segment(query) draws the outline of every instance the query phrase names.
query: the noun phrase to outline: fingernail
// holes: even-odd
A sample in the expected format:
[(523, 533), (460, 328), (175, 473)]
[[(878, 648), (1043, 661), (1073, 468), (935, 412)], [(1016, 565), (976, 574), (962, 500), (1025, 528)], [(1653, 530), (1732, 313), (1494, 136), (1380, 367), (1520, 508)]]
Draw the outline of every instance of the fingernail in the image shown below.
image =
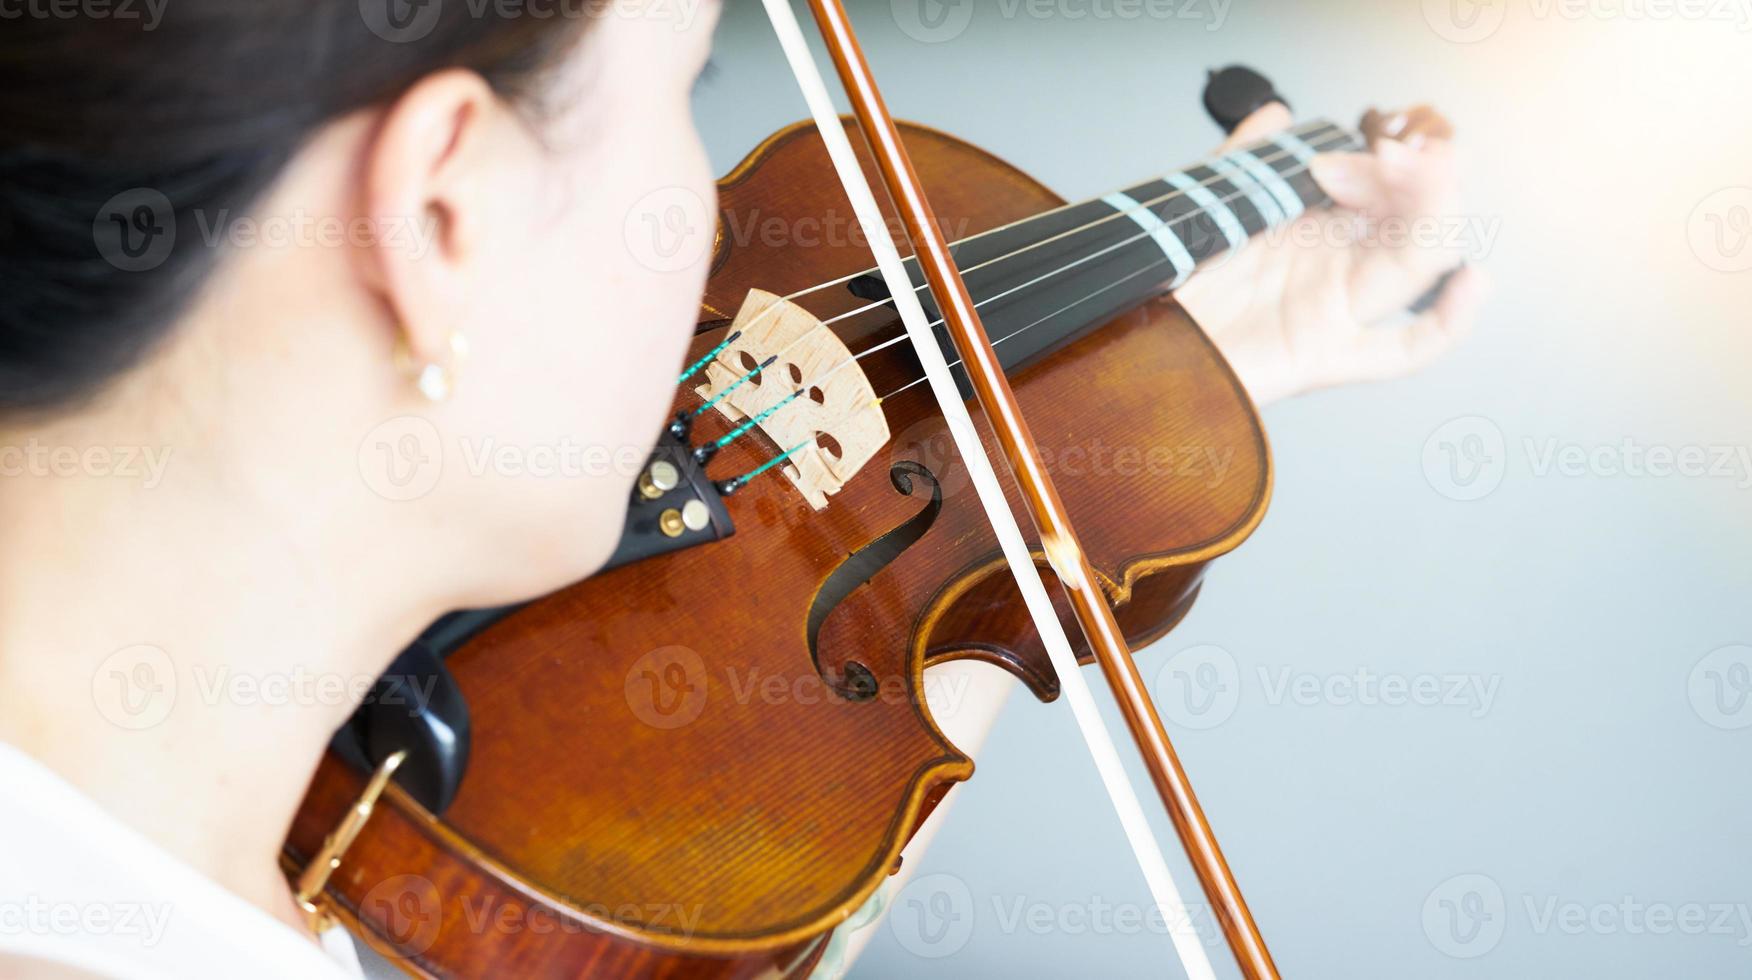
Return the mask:
[(1390, 136), (1396, 136), (1403, 131), (1409, 120), (1406, 112), (1401, 111), (1390, 116), (1384, 124), (1382, 130), (1386, 134)]

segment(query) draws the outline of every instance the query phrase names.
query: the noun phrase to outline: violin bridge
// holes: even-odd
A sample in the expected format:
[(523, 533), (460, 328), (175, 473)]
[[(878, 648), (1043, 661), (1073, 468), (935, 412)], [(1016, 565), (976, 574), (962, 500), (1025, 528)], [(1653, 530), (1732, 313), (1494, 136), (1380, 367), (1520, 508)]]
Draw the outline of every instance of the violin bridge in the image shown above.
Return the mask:
[[(708, 401), (728, 392), (714, 407), (736, 426), (759, 417), (758, 428), (782, 453), (800, 446), (779, 468), (815, 510), (826, 509), (829, 496), (838, 492), (891, 438), (886, 419), (870, 382), (846, 345), (811, 313), (777, 295), (751, 289), (729, 333), (741, 334), (704, 369), (705, 382), (695, 392)], [(743, 382), (753, 369), (765, 363), (765, 367)]]

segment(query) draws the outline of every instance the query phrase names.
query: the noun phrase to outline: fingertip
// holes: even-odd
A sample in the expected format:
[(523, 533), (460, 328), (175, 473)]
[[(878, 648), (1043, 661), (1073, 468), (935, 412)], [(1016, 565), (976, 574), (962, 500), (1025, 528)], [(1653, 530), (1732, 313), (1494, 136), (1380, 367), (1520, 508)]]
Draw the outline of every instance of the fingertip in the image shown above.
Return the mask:
[(1281, 103), (1273, 102), (1254, 111), (1240, 123), (1219, 148), (1218, 153), (1230, 151), (1288, 128), (1293, 120), (1289, 109)]
[(1288, 107), (1280, 102), (1272, 102), (1252, 113), (1243, 123), (1238, 132), (1244, 130), (1254, 137), (1263, 137), (1287, 128), (1293, 123), (1293, 117)]
[(1315, 156), (1309, 163), (1310, 172), (1321, 189), (1341, 207), (1360, 208), (1366, 205), (1373, 196), (1372, 187), (1376, 178), (1374, 161), (1367, 154), (1353, 153), (1323, 153)]

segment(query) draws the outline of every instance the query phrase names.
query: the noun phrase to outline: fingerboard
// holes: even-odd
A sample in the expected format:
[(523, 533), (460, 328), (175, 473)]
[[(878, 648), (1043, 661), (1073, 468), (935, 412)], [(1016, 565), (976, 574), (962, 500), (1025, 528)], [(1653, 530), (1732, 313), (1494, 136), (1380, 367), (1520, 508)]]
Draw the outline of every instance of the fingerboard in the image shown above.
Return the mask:
[[(955, 243), (951, 249), (1006, 372), (1020, 366), (1153, 297), (1180, 286), (1199, 271), (1256, 236), (1330, 202), (1309, 172), (1308, 163), (1316, 153), (1360, 150), (1361, 138), (1344, 127), (1318, 120), (1196, 165), (1101, 197), (1067, 206)], [(889, 295), (878, 276), (852, 280), (853, 291), (872, 300)], [(937, 327), (940, 342), (953, 365), (958, 360), (944, 328)], [(926, 289), (918, 295), (933, 319), (940, 317)], [(957, 364), (953, 372), (965, 398), (972, 390)], [(906, 262), (916, 287), (924, 283), (913, 259)]]

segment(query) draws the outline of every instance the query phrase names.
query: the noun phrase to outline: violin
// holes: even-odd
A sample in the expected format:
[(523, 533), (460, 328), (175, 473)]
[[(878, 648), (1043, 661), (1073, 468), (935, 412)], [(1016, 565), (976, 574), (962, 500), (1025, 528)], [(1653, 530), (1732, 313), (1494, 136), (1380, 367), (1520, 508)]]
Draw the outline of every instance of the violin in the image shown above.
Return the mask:
[[(640, 475), (622, 546), (606, 571), (521, 607), (448, 616), (405, 652), (320, 766), (285, 844), (284, 863), (303, 899), (417, 976), (806, 977), (832, 935), (899, 866), (901, 851), (929, 813), (975, 766), (940, 730), (925, 699), (927, 668), (965, 658), (1000, 666), (1046, 702), (1064, 689), (1006, 563), (870, 250), (817, 127), (801, 122), (768, 137), (721, 180), (718, 229), (695, 341), (676, 393), (675, 416)], [(914, 123), (897, 125), (913, 169), (952, 238), (952, 254), (1095, 577), (1129, 646), (1157, 641), (1188, 613), (1210, 562), (1239, 545), (1263, 518), (1273, 483), (1266, 433), (1247, 394), (1216, 348), (1173, 298), (1173, 288), (1304, 211), (1328, 204), (1306, 166), (1314, 153), (1362, 149), (1365, 137), (1344, 126), (1315, 120), (1235, 152), (1088, 201), (1066, 202), (1017, 167), (950, 135)], [(1261, 76), (1238, 67), (1213, 75), (1204, 102), (1226, 129), (1277, 95)], [(974, 400), (979, 380), (940, 323), (934, 327), (963, 399)], [(917, 257), (906, 266), (928, 315), (942, 317)], [(867, 172), (881, 163), (851, 118), (843, 122)], [(1007, 504), (1023, 515), (1025, 490), (1008, 484)], [(992, 423), (975, 414), (984, 446), (996, 446)], [(1055, 595), (1058, 618), (1072, 623), (1077, 610)], [(1035, 539), (1035, 565), (1060, 568)], [(890, 199), (881, 203), (892, 227), (905, 223)], [(1070, 632), (1083, 661), (1096, 652)]]

